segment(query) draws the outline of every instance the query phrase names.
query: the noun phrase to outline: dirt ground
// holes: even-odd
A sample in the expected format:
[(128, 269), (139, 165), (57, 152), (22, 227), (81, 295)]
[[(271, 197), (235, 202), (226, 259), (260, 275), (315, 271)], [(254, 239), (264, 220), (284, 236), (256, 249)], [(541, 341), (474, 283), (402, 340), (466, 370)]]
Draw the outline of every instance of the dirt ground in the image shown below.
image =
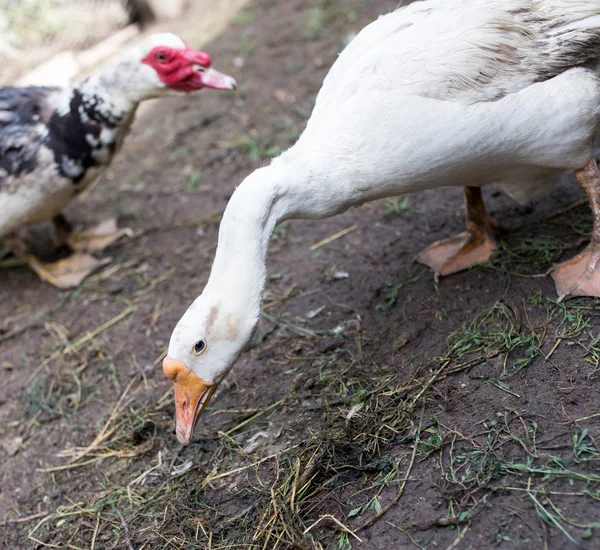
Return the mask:
[[(160, 102), (141, 113), (120, 157), (86, 199), (71, 205), (66, 214), (80, 226), (89, 226), (113, 214), (136, 234), (108, 250), (114, 263), (72, 292), (61, 292), (41, 282), (25, 267), (6, 257), (0, 270), (0, 546), (4, 548), (156, 549), (295, 548), (367, 549), (597, 548), (600, 524), (600, 400), (600, 304), (587, 298), (559, 305), (547, 268), (560, 259), (570, 257), (586, 242), (591, 226), (590, 213), (574, 183), (565, 182), (541, 202), (523, 207), (491, 187), (483, 192), (490, 211), (503, 225), (500, 249), (490, 264), (434, 283), (431, 273), (413, 262), (420, 248), (463, 229), (461, 190), (447, 189), (369, 204), (326, 221), (296, 221), (279, 226), (273, 236), (263, 318), (258, 335), (213, 399), (190, 446), (180, 447), (174, 435), (172, 388), (159, 367), (173, 326), (206, 282), (216, 245), (219, 217), (235, 187), (249, 173), (295, 141), (310, 112), (322, 79), (345, 42), (369, 21), (397, 6), (397, 0), (258, 0), (235, 16), (230, 26), (207, 47), (217, 67), (236, 76), (241, 87), (235, 95), (210, 93)], [(49, 252), (48, 226), (29, 232), (41, 256)], [(311, 246), (347, 228), (345, 235), (311, 250)]]

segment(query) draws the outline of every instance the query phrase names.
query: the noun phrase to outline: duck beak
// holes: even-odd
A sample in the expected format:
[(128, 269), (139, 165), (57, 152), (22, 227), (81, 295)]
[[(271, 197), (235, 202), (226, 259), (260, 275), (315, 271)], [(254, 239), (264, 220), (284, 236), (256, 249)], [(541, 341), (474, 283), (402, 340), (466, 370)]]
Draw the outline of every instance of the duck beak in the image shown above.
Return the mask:
[(191, 442), (197, 422), (218, 386), (212, 383), (202, 380), (186, 367), (184, 363), (178, 360), (166, 357), (163, 362), (163, 371), (167, 377), (173, 381), (174, 385), (176, 409), (176, 432), (178, 441), (183, 445), (187, 445)]
[(208, 68), (205, 72), (201, 74), (201, 81), (203, 87), (226, 91), (229, 90), (235, 90), (237, 86), (235, 79), (230, 76), (210, 68)]
[(211, 68), (211, 60), (209, 55), (203, 52), (188, 47), (179, 53), (187, 66), (181, 72), (182, 81), (170, 86), (179, 91), (188, 92), (202, 88), (209, 88), (226, 91), (235, 90), (237, 86), (235, 79), (230, 76)]

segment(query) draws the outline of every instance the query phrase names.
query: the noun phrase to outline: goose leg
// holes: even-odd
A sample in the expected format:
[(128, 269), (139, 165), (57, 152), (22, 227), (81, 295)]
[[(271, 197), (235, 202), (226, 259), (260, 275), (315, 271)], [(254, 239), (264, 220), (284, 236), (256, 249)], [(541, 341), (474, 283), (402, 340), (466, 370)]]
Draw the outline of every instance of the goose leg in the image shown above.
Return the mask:
[(433, 269), (436, 279), (440, 276), (449, 275), (469, 268), (475, 265), (487, 262), (497, 246), (492, 230), (499, 228), (499, 224), (488, 216), (482, 198), (481, 189), (477, 187), (463, 187), (466, 211), (466, 231), (449, 239), (437, 241), (420, 253), (417, 257), (417, 261), (428, 266)]
[(129, 228), (122, 229), (118, 229), (116, 219), (112, 218), (104, 221), (92, 228), (80, 232), (74, 231), (62, 214), (57, 215), (52, 220), (55, 231), (55, 243), (61, 245), (68, 245), (73, 251), (88, 252), (102, 251), (125, 235), (130, 236), (133, 234)]
[(15, 256), (24, 260), (38, 275), (43, 280), (59, 288), (64, 289), (76, 287), (89, 275), (96, 270), (110, 262), (110, 259), (98, 260), (92, 256), (81, 252), (77, 252), (66, 258), (53, 263), (43, 263), (29, 252), (26, 243), (21, 239), (15, 236), (6, 238), (4, 243)]
[(585, 168), (575, 171), (576, 180), (585, 191), (593, 212), (594, 224), (590, 243), (583, 251), (573, 258), (554, 267), (551, 272), (560, 301), (566, 298), (581, 296), (593, 296), (600, 297), (600, 172), (595, 160), (591, 160)]

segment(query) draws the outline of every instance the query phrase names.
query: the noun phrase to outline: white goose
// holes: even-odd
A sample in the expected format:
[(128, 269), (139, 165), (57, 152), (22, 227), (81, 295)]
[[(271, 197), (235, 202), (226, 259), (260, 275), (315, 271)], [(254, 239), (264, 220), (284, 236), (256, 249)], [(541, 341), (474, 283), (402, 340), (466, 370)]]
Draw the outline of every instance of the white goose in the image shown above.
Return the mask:
[(495, 181), (514, 197), (523, 200), (547, 189), (565, 170), (573, 170), (589, 196), (595, 218), (592, 240), (585, 252), (553, 272), (559, 295), (600, 295), (600, 240), (600, 174), (593, 159), (593, 143), (600, 127), (600, 80), (597, 75), (600, 52), (600, 2), (596, 0), (466, 0), (429, 0), (414, 3), (387, 15), (366, 27), (346, 48), (327, 75), (307, 127), (297, 143), (268, 166), (255, 171), (238, 187), (227, 206), (220, 228), (218, 246), (209, 281), (204, 290), (179, 321), (171, 337), (163, 372), (175, 382), (177, 438), (188, 445), (201, 412), (248, 342), (260, 317), (270, 235), (278, 223), (291, 218), (324, 218), (374, 199), (451, 185), (465, 187), (468, 230), (456, 238), (433, 244), (419, 258), (440, 274), (448, 274), (486, 260), (494, 247), (491, 224), (482, 202), (479, 187)]

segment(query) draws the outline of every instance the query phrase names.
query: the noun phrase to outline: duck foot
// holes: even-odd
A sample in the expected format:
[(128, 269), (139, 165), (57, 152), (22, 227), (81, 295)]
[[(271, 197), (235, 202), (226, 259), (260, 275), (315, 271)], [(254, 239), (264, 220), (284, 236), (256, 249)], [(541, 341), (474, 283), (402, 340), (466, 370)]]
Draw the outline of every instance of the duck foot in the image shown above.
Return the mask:
[(43, 263), (29, 252), (26, 243), (21, 239), (17, 237), (10, 237), (4, 241), (6, 245), (14, 255), (24, 260), (38, 275), (42, 280), (47, 282), (58, 288), (63, 289), (73, 288), (77, 286), (88, 276), (95, 271), (111, 262), (110, 258), (99, 260), (88, 254), (81, 252), (77, 252), (66, 258), (52, 263)]
[(596, 161), (592, 159), (584, 169), (575, 170), (575, 176), (578, 183), (585, 191), (593, 212), (594, 222), (590, 244), (583, 251), (573, 258), (554, 267), (550, 272), (555, 283), (559, 303), (567, 298), (582, 296), (589, 296), (600, 297), (600, 173)]
[(96, 252), (101, 251), (117, 241), (124, 236), (132, 236), (133, 233), (130, 228), (118, 229), (116, 218), (107, 219), (94, 227), (81, 232), (73, 231), (65, 218), (61, 214), (53, 219), (55, 230), (55, 244), (61, 245), (66, 245), (75, 251), (82, 252)]
[(451, 238), (435, 242), (419, 254), (416, 259), (420, 263), (428, 266), (434, 271), (436, 282), (440, 276), (445, 276), (465, 270), (473, 266), (487, 262), (492, 255), (497, 246), (494, 236), (494, 230), (499, 228), (499, 224), (487, 215), (483, 202), (480, 188), (470, 187), (464, 187), (467, 221), (467, 230)]

